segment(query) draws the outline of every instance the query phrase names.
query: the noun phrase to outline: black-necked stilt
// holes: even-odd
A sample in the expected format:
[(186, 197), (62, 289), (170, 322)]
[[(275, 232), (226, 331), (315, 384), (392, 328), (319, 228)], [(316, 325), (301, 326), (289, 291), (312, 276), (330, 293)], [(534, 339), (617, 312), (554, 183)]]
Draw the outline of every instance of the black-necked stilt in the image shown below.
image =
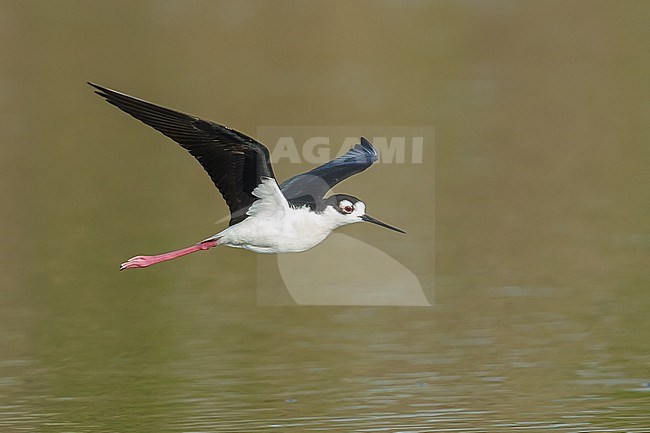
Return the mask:
[(178, 143), (199, 161), (223, 196), (231, 212), (229, 227), (197, 244), (186, 248), (155, 256), (136, 256), (121, 264), (120, 269), (147, 267), (153, 264), (219, 245), (242, 248), (258, 253), (284, 253), (305, 251), (320, 243), (337, 227), (358, 222), (370, 222), (403, 233), (404, 231), (380, 221), (366, 214), (364, 202), (353, 196), (344, 194), (324, 196), (333, 186), (353, 175), (363, 171), (377, 161), (377, 152), (369, 141), (364, 138), (345, 154), (308, 172), (297, 175), (278, 185), (274, 177), (268, 150), (264, 145), (239, 132), (221, 125), (156, 105), (88, 82), (108, 102), (155, 129)]

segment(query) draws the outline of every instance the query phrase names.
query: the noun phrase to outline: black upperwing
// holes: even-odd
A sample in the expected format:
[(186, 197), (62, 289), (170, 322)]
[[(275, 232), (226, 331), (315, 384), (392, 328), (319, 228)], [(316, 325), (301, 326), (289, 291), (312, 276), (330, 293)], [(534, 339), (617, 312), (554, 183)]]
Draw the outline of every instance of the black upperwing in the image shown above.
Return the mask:
[(285, 181), (280, 185), (280, 189), (287, 200), (294, 206), (306, 205), (315, 210), (320, 210), (325, 195), (333, 186), (355, 174), (362, 172), (372, 165), (378, 158), (377, 152), (369, 141), (361, 136), (360, 142), (343, 155), (309, 171), (295, 176)]
[(246, 211), (257, 198), (252, 195), (252, 191), (259, 185), (263, 177), (275, 178), (271, 165), (268, 149), (260, 143), (244, 134), (213, 122), (156, 105), (92, 83), (87, 83), (98, 90), (97, 94), (103, 97), (110, 103), (178, 143), (199, 161), (223, 196), (231, 212), (230, 226), (247, 218)]

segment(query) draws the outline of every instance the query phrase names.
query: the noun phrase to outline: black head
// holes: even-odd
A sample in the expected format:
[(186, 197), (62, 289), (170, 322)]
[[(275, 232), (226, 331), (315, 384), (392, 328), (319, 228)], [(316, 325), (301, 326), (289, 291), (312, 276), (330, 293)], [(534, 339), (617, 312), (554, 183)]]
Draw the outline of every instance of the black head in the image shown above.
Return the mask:
[[(331, 196), (324, 199), (323, 205), (323, 209), (331, 205), (335, 210), (344, 215), (352, 214), (354, 210), (358, 203), (364, 204), (361, 200), (356, 197), (346, 194), (336, 194)], [(365, 204), (364, 209), (365, 211)]]
[[(401, 233), (405, 233), (403, 230), (384, 223), (370, 216), (365, 213), (366, 208), (365, 203), (356, 197), (345, 194), (336, 194), (324, 199), (322, 212), (331, 207), (339, 214), (335, 219), (339, 221), (340, 225), (350, 224), (357, 222), (370, 222)], [(336, 216), (338, 214), (332, 214)]]

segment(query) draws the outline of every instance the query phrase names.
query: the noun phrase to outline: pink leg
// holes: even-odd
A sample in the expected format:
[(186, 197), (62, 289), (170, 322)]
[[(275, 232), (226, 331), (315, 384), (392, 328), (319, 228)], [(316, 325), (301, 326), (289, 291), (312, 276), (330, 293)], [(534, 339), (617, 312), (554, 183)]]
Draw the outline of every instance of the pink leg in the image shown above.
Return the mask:
[(202, 242), (198, 244), (185, 248), (158, 255), (150, 256), (135, 256), (120, 265), (120, 270), (132, 268), (143, 268), (161, 262), (169, 260), (202, 250), (206, 250), (210, 248), (218, 245), (218, 240), (212, 240), (210, 241)]

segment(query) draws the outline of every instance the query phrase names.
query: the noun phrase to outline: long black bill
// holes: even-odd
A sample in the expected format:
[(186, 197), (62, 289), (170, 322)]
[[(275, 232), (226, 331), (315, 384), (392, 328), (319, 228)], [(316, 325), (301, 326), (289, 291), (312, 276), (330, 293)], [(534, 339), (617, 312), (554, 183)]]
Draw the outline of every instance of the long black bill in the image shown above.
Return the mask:
[(406, 232), (400, 229), (393, 226), (387, 224), (368, 215), (364, 215), (360, 218), (366, 222), (370, 222), (389, 229), (405, 234), (406, 234)]

